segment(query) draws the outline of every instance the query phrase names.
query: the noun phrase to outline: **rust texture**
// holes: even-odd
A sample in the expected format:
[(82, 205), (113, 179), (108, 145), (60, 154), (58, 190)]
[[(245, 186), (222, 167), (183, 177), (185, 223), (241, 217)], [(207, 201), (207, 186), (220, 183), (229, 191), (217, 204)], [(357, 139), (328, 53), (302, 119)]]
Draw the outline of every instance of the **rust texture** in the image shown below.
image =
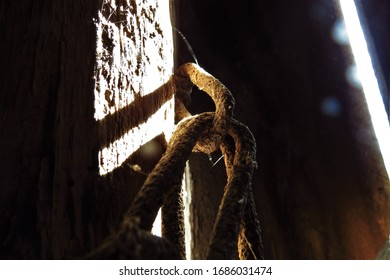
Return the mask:
[[(256, 150), (256, 146), (254, 138), (252, 134), (246, 126), (234, 120), (229, 130), (229, 134), (233, 137), (235, 144), (235, 153), (233, 161), (228, 164), (228, 180), (217, 217), (207, 258), (210, 259), (233, 259), (236, 252), (238, 234), (241, 228), (241, 224), (248, 202), (251, 182), (253, 171), (257, 164), (255, 160)], [(262, 255), (261, 250), (261, 246), (255, 250), (258, 251), (258, 256), (254, 256), (255, 259)], [(228, 160), (231, 160), (231, 153), (228, 153)], [(240, 254), (240, 257), (247, 257), (247, 254)], [(252, 246), (251, 242), (248, 240), (248, 246)], [(244, 236), (247, 229), (243, 229)], [(257, 233), (260, 229), (254, 229)], [(259, 246), (262, 243), (256, 242)]]
[[(112, 244), (117, 244), (119, 236), (128, 236), (127, 231), (135, 227), (137, 233), (144, 231), (150, 232), (158, 212), (159, 208), (163, 206), (163, 240), (167, 239), (174, 243), (177, 254), (184, 258), (184, 242), (183, 211), (181, 199), (180, 185), (186, 162), (193, 151), (211, 152), (222, 144), (223, 139), (229, 134), (233, 139), (235, 146), (234, 157), (231, 148), (224, 149), (229, 162), (227, 170), (228, 174), (228, 181), (214, 228), (207, 259), (233, 259), (237, 252), (238, 240), (244, 238), (246, 242), (240, 250), (240, 257), (256, 259), (262, 258), (262, 249), (259, 222), (254, 212), (253, 197), (250, 186), (253, 171), (257, 164), (255, 159), (256, 147), (254, 138), (248, 128), (232, 118), (234, 99), (229, 90), (219, 81), (196, 65), (192, 64), (185, 64), (175, 72), (181, 82), (175, 84), (176, 88), (183, 95), (175, 100), (179, 103), (191, 89), (189, 81), (207, 92), (213, 99), (216, 104), (216, 113), (208, 112), (193, 116), (188, 116), (184, 106), (181, 106), (182, 114), (178, 119), (185, 117), (178, 125), (164, 154), (149, 176), (131, 204), (121, 226), (123, 233), (114, 235), (98, 249), (90, 255), (94, 258), (118, 257), (110, 251), (110, 255), (106, 255), (106, 248), (110, 248)], [(135, 246), (126, 242), (122, 246)], [(251, 258), (245, 251), (253, 252)], [(131, 243), (132, 239), (125, 239)], [(142, 254), (142, 248), (138, 253)]]
[[(189, 80), (200, 89), (206, 92), (212, 98), (216, 105), (216, 110), (212, 128), (202, 138), (199, 142), (196, 148), (199, 151), (209, 154), (218, 149), (223, 139), (226, 135), (232, 118), (235, 101), (230, 91), (219, 81), (214, 77), (209, 74), (196, 64), (188, 63), (183, 65), (176, 71), (175, 75), (179, 77), (188, 77)], [(184, 85), (188, 86), (188, 80)]]
[(180, 255), (182, 259), (186, 259), (185, 242), (185, 237), (184, 214), (184, 208), (182, 192), (182, 180), (177, 180), (174, 184), (171, 191), (168, 195), (165, 201), (161, 210), (162, 221), (162, 237), (168, 240), (175, 246), (177, 251)]

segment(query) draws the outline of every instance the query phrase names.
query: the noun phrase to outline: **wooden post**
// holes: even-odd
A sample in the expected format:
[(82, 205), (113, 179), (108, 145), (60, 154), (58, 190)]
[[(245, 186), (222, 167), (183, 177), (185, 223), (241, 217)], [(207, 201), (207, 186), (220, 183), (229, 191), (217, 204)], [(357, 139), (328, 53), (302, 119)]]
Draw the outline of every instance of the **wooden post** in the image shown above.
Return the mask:
[[(163, 151), (164, 134), (169, 137), (174, 122), (173, 99), (149, 95), (169, 79), (173, 70), (172, 32), (169, 13), (169, 1), (73, 1), (56, 0), (52, 1), (26, 1), (22, 4), (15, 2), (1, 5), (0, 17), (3, 33), (0, 49), (2, 72), (0, 79), (0, 126), (1, 130), (0, 153), (0, 250), (1, 258), (32, 259), (46, 259), (79, 258), (98, 245), (118, 224), (135, 194), (145, 179), (144, 173), (151, 169)], [(139, 148), (153, 139), (147, 149)]]

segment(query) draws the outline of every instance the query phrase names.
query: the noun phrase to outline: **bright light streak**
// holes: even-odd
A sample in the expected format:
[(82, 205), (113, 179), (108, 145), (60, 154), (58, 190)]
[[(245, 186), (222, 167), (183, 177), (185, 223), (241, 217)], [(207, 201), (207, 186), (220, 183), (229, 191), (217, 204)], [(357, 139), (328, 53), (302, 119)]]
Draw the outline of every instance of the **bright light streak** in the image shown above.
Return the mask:
[(379, 145), (388, 175), (390, 177), (390, 130), (387, 116), (375, 74), (365, 38), (363, 33), (355, 4), (353, 0), (340, 0), (340, 4), (344, 19), (347, 32), (356, 64), (359, 78), (360, 78), (374, 129)]
[(149, 118), (147, 122), (140, 125), (130, 130), (119, 139), (115, 141), (108, 146), (99, 151), (99, 174), (103, 176), (111, 172), (116, 168), (120, 166), (136, 151), (143, 145), (145, 144), (161, 133), (163, 133), (168, 142), (173, 130), (174, 115), (173, 108), (173, 98), (170, 101), (166, 103), (153, 115)]
[[(95, 73), (95, 112), (94, 116), (97, 121), (102, 120), (109, 115), (114, 114), (134, 102), (136, 96), (144, 97), (168, 81), (173, 71), (173, 37), (169, 10), (170, 4), (169, 0), (160, 1), (147, 0), (143, 1), (136, 1), (141, 10), (149, 11), (151, 7), (156, 6), (155, 19), (152, 23), (140, 13), (125, 11), (126, 21), (120, 22), (114, 22), (110, 16), (106, 18), (100, 11), (96, 21), (97, 35), (96, 55), (97, 59)], [(152, 116), (144, 123), (128, 131), (118, 139), (99, 150), (99, 175), (106, 175), (118, 167), (138, 149), (158, 135), (163, 132), (168, 142), (174, 128), (174, 98), (170, 99)], [(157, 22), (161, 31), (158, 35), (154, 34)], [(134, 33), (132, 37), (125, 32), (129, 27)], [(116, 5), (112, 0), (110, 5)], [(114, 8), (125, 9), (122, 6)], [(110, 44), (104, 42), (110, 40)]]
[(191, 248), (192, 244), (192, 229), (190, 215), (191, 217), (191, 191), (192, 181), (189, 163), (187, 161), (184, 174), (182, 186), (183, 190), (184, 201), (184, 220), (186, 247), (185, 245), (186, 253), (186, 258), (189, 260), (193, 259), (192, 258)]
[[(192, 183), (191, 182), (191, 176), (188, 162), (187, 161), (184, 174), (182, 182), (183, 200), (184, 207), (185, 239), (186, 243), (185, 245), (186, 257), (189, 261), (192, 257), (191, 250), (191, 242), (192, 238), (191, 231), (190, 217), (191, 191), (190, 187)], [(161, 211), (161, 207), (153, 225), (152, 230), (152, 234), (162, 237)]]
[(161, 207), (159, 210), (156, 218), (151, 231), (152, 234), (161, 237), (162, 235), (162, 231), (161, 218), (162, 220), (161, 213)]

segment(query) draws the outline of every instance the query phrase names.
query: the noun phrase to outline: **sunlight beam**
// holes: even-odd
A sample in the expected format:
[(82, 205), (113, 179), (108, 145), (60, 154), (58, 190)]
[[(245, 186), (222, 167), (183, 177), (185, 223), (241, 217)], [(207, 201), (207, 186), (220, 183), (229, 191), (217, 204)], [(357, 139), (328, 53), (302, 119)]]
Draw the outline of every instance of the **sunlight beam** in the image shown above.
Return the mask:
[(361, 82), (371, 118), (375, 133), (378, 141), (382, 156), (388, 176), (390, 176), (390, 131), (388, 119), (380, 91), (377, 79), (375, 74), (365, 38), (360, 22), (355, 4), (353, 0), (340, 0), (341, 9), (344, 17), (346, 29), (357, 68), (358, 75)]
[[(106, 118), (112, 116), (130, 106), (135, 101), (142, 102), (146, 96), (152, 93), (163, 84), (167, 83), (173, 72), (173, 39), (170, 15), (170, 0), (160, 1), (146, 0), (135, 3), (139, 9), (132, 9), (129, 3), (118, 3), (114, 1), (105, 1), (95, 22), (96, 28), (96, 52), (94, 102), (95, 108), (94, 119), (101, 122)], [(146, 122), (142, 121), (135, 127), (124, 133), (117, 133), (115, 141), (111, 143), (103, 143), (98, 155), (99, 167), (99, 174), (103, 176), (110, 173), (120, 166), (136, 151), (143, 145), (162, 133), (168, 142), (174, 128), (174, 99), (172, 98), (159, 108), (152, 102), (146, 104), (144, 100), (143, 106), (131, 108), (141, 116), (149, 107), (157, 111), (148, 118)], [(127, 120), (132, 118), (133, 114), (129, 112), (126, 116), (120, 118), (110, 127), (101, 128), (100, 135), (110, 134), (104, 130), (109, 130), (111, 134), (116, 133), (116, 126), (124, 126)], [(121, 10), (121, 20), (114, 19), (112, 12)], [(143, 13), (148, 13), (148, 17), (144, 17)]]

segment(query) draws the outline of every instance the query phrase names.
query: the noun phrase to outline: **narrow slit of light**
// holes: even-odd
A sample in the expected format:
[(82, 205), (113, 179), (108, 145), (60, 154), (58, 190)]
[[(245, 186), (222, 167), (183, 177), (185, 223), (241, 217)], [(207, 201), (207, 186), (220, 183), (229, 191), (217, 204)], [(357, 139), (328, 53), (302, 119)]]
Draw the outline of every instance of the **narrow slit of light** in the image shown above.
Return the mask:
[(390, 131), (389, 124), (383, 101), (381, 95), (377, 79), (375, 74), (365, 38), (360, 22), (355, 4), (353, 0), (340, 0), (340, 4), (344, 19), (346, 28), (359, 77), (361, 82), (368, 107), (374, 129), (379, 145), (388, 176), (390, 177)]
[[(192, 257), (191, 252), (192, 232), (190, 220), (190, 215), (191, 215), (190, 211), (191, 197), (191, 175), (189, 167), (189, 163), (187, 161), (184, 173), (182, 183), (183, 198), (184, 210), (184, 216), (185, 238), (185, 246), (186, 258), (190, 261)], [(162, 226), (161, 207), (153, 225), (151, 233), (155, 235), (161, 237), (162, 235)]]

